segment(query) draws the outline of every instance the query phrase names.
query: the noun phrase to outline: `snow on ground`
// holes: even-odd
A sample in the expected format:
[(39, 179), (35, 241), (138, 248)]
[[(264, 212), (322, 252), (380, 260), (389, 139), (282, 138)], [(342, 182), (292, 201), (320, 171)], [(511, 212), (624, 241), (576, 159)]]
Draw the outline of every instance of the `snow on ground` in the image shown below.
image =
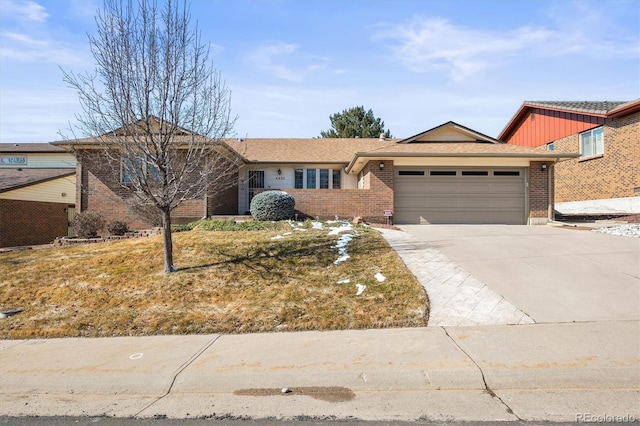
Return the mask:
[(334, 227), (332, 229), (329, 233), (328, 235), (339, 235), (340, 233), (349, 231), (353, 230), (351, 223), (347, 222), (343, 222), (340, 226)]
[(633, 237), (640, 238), (640, 224), (628, 224), (624, 225), (614, 226), (608, 227), (604, 227), (592, 230), (592, 232), (604, 233), (607, 234), (620, 236)]
[(356, 284), (357, 290), (357, 291), (356, 295), (358, 296), (362, 294), (366, 288), (366, 285)]
[(374, 277), (375, 277), (378, 282), (384, 282), (386, 279), (386, 277), (380, 273), (378, 273), (380, 272), (376, 273)]

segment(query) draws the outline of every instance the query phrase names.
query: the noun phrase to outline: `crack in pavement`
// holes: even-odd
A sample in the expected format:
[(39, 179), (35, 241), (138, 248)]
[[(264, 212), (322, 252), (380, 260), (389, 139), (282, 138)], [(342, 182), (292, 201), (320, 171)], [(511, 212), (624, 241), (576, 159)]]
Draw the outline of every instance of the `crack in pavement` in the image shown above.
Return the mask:
[(507, 413), (511, 414), (516, 417), (518, 421), (524, 421), (521, 417), (516, 414), (511, 407), (490, 388), (486, 380), (484, 372), (480, 366), (467, 351), (464, 350), (457, 341), (450, 336), (446, 328), (447, 327), (442, 327), (445, 334), (471, 361), (478, 369), (481, 375), (485, 390), (490, 396), (500, 402), (506, 409)]
[(197, 351), (179, 367), (177, 371), (174, 375), (170, 385), (166, 392), (155, 400), (144, 407), (132, 417), (137, 418), (140, 414), (154, 405), (170, 394), (171, 391), (176, 381), (178, 376), (190, 365), (194, 362), (219, 339), (223, 335), (218, 335)]

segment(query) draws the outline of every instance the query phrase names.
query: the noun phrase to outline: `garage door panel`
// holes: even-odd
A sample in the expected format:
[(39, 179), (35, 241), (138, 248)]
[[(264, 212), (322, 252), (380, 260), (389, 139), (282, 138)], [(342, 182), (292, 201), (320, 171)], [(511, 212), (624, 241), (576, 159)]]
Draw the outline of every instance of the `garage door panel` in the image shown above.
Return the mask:
[[(421, 175), (413, 175), (409, 176), (397, 173), (395, 181), (395, 223), (496, 223), (525, 224), (525, 169), (501, 169), (495, 174), (496, 169), (474, 170), (459, 168), (455, 170), (456, 175), (433, 175), (432, 169), (420, 168), (410, 170), (425, 172)], [(446, 169), (450, 173), (455, 169)]]

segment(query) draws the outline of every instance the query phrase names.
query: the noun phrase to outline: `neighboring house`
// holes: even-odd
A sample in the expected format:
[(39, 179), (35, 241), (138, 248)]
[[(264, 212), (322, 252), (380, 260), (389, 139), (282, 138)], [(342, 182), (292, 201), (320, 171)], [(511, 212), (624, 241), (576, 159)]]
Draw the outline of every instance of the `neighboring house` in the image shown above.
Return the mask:
[(0, 148), (0, 247), (26, 246), (51, 243), (57, 237), (70, 235), (74, 232), (70, 227), (70, 223), (73, 219), (75, 208), (75, 190), (76, 182), (75, 173), (76, 161), (74, 157), (63, 149), (47, 143), (27, 143), (13, 144), (1, 143)]
[[(248, 213), (251, 198), (261, 191), (272, 189), (285, 190), (294, 196), (299, 218), (314, 217), (325, 219), (361, 217), (370, 222), (385, 223), (386, 213), (393, 214), (394, 223), (487, 223), (528, 224), (547, 223), (553, 211), (553, 201), (549, 192), (553, 179), (551, 165), (559, 160), (575, 157), (573, 153), (549, 152), (509, 145), (453, 122), (449, 122), (406, 139), (239, 139), (225, 140), (221, 148), (241, 160), (236, 187), (224, 193), (189, 201), (177, 208), (172, 217), (176, 223), (217, 215), (242, 215)], [(122, 188), (122, 175), (116, 176), (99, 168), (101, 162), (95, 141), (85, 140), (57, 143), (74, 151), (78, 159), (78, 179), (77, 204), (80, 211), (93, 210), (100, 212), (108, 220), (126, 220), (133, 229), (148, 225), (141, 217), (136, 217), (124, 200), (128, 194)]]
[(580, 214), (619, 214), (640, 213), (640, 99), (628, 102), (556, 102), (552, 101), (538, 102), (528, 101), (524, 103), (507, 125), (498, 138), (510, 144), (534, 148), (551, 152), (578, 152), (578, 157), (555, 165), (555, 209), (563, 215)]

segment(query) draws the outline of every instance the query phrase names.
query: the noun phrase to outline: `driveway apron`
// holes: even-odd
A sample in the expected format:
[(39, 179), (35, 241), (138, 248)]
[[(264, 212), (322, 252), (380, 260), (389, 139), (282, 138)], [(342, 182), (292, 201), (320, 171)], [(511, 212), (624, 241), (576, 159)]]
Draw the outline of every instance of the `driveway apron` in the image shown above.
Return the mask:
[[(512, 315), (507, 323), (596, 321), (609, 320), (640, 320), (640, 239), (598, 233), (566, 227), (501, 225), (407, 225), (400, 228), (405, 232), (385, 231), (385, 236), (425, 287), (432, 303), (432, 318), (436, 319), (440, 309), (452, 310), (463, 317), (476, 299), (464, 297), (461, 293), (472, 294), (470, 289), (449, 289), (443, 293), (438, 291), (438, 287), (462, 280), (477, 289), (477, 293), (491, 291), (513, 306), (524, 314), (520, 321), (515, 322)], [(483, 319), (488, 326), (496, 316), (501, 317), (505, 309), (501, 307), (500, 312)], [(438, 272), (445, 264), (452, 278), (444, 279)], [(468, 315), (458, 324), (433, 323), (429, 325), (469, 325)]]

